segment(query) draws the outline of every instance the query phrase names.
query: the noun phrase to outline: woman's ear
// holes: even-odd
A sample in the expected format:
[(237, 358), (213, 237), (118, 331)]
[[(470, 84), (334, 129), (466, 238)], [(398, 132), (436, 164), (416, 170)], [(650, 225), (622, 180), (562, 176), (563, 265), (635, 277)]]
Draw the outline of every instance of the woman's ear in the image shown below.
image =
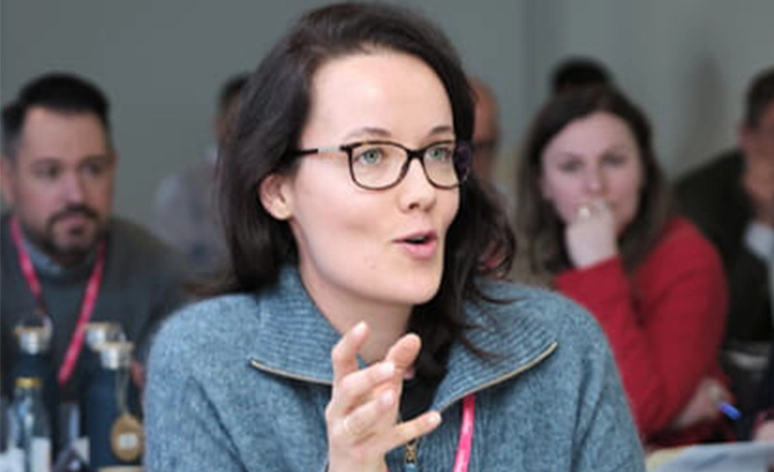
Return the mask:
[(259, 198), (261, 203), (268, 213), (278, 220), (288, 220), (292, 215), (292, 205), (293, 201), (290, 186), (289, 177), (275, 173), (270, 175), (263, 179), (259, 186)]

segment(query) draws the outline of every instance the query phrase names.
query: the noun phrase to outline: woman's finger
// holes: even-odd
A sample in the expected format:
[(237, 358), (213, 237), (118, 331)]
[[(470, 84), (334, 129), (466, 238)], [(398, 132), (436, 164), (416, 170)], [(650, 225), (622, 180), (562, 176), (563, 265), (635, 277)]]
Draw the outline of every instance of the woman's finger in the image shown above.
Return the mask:
[(414, 364), (421, 349), (421, 340), (418, 335), (412, 333), (402, 336), (391, 348), (384, 359), (395, 364), (396, 372), (400, 373), (402, 378), (404, 373), (410, 370)]
[(439, 426), (441, 422), (441, 416), (439, 412), (435, 411), (429, 411), (409, 421), (398, 424), (387, 434), (377, 439), (384, 442), (380, 446), (383, 450), (388, 451), (400, 446), (429, 433)]
[(334, 385), (340, 381), (347, 375), (358, 370), (357, 355), (368, 336), (369, 326), (364, 322), (360, 322), (344, 334), (331, 351), (331, 356), (334, 378)]
[(394, 423), (396, 419), (396, 412), (394, 407), (397, 402), (397, 395), (395, 391), (391, 389), (387, 389), (368, 401), (359, 406), (346, 415), (342, 420), (338, 422), (338, 431), (333, 432), (338, 435), (347, 442), (354, 443), (358, 443), (375, 435), (379, 434), (384, 427), (383, 425)]
[(333, 411), (330, 413), (343, 415), (348, 413), (359, 404), (369, 400), (375, 393), (380, 392), (387, 387), (387, 383), (396, 378), (396, 370), (395, 365), (391, 362), (381, 362), (358, 371), (353, 372), (342, 379), (334, 385), (334, 392), (335, 400), (332, 407)]

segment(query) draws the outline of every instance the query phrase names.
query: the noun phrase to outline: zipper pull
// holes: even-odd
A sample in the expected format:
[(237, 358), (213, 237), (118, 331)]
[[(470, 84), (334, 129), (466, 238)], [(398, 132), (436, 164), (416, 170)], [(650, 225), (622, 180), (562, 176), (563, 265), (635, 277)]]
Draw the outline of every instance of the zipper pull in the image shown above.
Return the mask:
[(405, 472), (418, 472), (417, 461), (417, 457), (419, 439), (415, 439), (406, 444), (405, 449), (404, 462), (405, 466), (404, 468)]

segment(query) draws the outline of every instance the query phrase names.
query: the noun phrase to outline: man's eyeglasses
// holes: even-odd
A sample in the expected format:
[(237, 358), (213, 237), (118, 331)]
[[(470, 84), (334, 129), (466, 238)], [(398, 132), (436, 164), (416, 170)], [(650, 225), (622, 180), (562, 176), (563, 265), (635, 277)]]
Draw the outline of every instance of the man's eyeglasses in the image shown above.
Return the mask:
[(397, 143), (386, 141), (367, 141), (335, 146), (293, 151), (292, 155), (308, 155), (342, 151), (347, 154), (351, 178), (355, 184), (364, 189), (375, 190), (388, 189), (398, 184), (405, 176), (413, 159), (419, 159), (428, 180), (433, 186), (443, 189), (457, 188), (467, 177), (471, 166), (472, 148), (468, 143), (449, 140), (436, 142), (417, 150), (409, 149)]

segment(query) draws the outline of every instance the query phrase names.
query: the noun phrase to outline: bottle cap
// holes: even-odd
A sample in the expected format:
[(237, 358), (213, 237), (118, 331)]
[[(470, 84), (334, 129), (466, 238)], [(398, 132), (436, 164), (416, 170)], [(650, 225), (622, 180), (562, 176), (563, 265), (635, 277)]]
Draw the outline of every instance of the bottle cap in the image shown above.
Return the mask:
[(39, 354), (47, 352), (49, 348), (50, 332), (46, 327), (40, 326), (19, 326), (15, 328), (14, 332), (17, 338), (20, 350), (26, 354)]
[(84, 326), (86, 344), (91, 349), (97, 351), (99, 345), (106, 342), (119, 341), (123, 341), (123, 332), (120, 324), (113, 322), (89, 322)]
[(97, 349), (100, 355), (101, 365), (104, 369), (112, 370), (116, 370), (120, 368), (127, 368), (131, 365), (133, 346), (134, 348), (133, 342), (117, 341), (115, 342), (107, 342), (99, 344)]

